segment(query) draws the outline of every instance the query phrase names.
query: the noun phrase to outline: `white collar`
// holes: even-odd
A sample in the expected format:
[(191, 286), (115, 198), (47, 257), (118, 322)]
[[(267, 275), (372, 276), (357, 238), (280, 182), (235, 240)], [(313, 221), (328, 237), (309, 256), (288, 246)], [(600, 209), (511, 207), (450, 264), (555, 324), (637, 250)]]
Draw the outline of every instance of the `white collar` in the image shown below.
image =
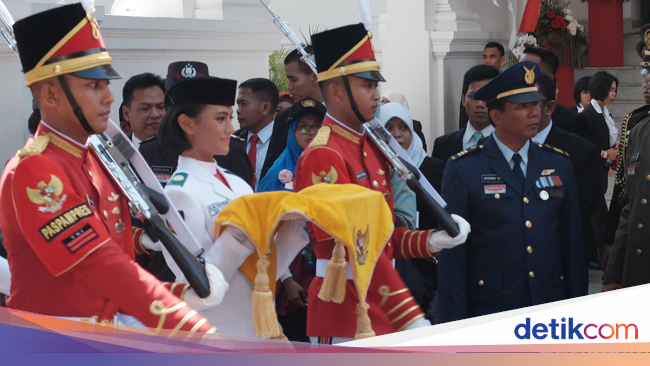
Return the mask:
[(465, 133), (463, 137), (463, 146), (467, 145), (471, 138), (472, 140), (474, 135), (477, 132), (481, 132), (483, 135), (483, 137), (487, 137), (494, 132), (494, 127), (490, 124), (480, 131), (476, 130), (471, 124), (469, 121), (468, 121)]
[[(596, 99), (592, 99), (590, 103), (594, 108), (598, 114), (603, 114), (603, 108), (602, 110)], [(604, 108), (605, 111), (607, 111), (606, 105)]]
[(365, 132), (365, 129), (361, 128), (361, 131), (356, 131), (352, 129), (338, 120), (339, 119), (334, 118), (331, 114), (327, 113), (326, 115), (334, 122), (335, 122), (341, 126), (342, 127), (346, 129), (350, 132), (358, 136), (363, 136)]
[(135, 148), (139, 148), (139, 147), (141, 143), (143, 141), (136, 137), (135, 133), (132, 133), (131, 136), (133, 137), (131, 137), (133, 145), (137, 147)]
[[(274, 124), (275, 121), (273, 121), (263, 128), (256, 134), (262, 144), (266, 144), (268, 142), (272, 135)], [(247, 142), (251, 140), (249, 139), (254, 135), (250, 130), (248, 134)]]
[(552, 120), (551, 120), (548, 126), (541, 131), (540, 130), (536, 136), (532, 138), (533, 141), (542, 144), (544, 144), (553, 125)]
[(87, 145), (81, 144), (64, 134), (58, 131), (46, 123), (42, 120), (39, 122), (42, 124), (53, 132), (66, 140), (71, 143), (83, 149), (87, 149)]
[[(507, 162), (510, 163), (515, 152), (508, 147), (502, 142), (497, 138), (496, 134), (493, 134), (494, 139), (498, 147), (502, 153)], [(522, 148), (517, 152), (521, 157), (524, 164), (527, 165), (528, 159), (528, 154), (530, 143), (529, 139)]]

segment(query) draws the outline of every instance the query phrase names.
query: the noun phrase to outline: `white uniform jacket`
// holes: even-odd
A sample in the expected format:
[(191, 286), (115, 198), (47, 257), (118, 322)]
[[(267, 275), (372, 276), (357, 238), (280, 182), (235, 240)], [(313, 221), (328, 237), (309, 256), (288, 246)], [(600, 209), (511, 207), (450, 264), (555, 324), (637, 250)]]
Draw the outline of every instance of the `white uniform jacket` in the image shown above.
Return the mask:
[[(247, 194), (253, 194), (252, 188), (243, 180), (217, 166), (216, 162), (208, 163), (181, 156), (176, 171), (165, 188), (167, 194), (204, 250), (203, 258), (217, 267), (223, 274), (229, 285), (229, 289), (220, 305), (201, 312), (217, 329), (218, 334), (255, 337), (252, 310), (252, 297), (253, 285), (239, 268), (254, 251), (254, 247), (243, 234), (235, 229), (229, 228), (215, 241), (215, 227), (216, 217), (230, 201)], [(292, 225), (282, 225), (275, 242), (287, 244), (277, 246), (278, 270), (277, 277), (284, 273), (294, 258), (308, 242), (308, 237), (302, 227), (305, 221), (295, 220)], [(183, 275), (173, 263), (170, 267), (176, 276), (176, 282), (186, 282)], [(214, 174), (218, 169), (231, 188), (226, 187)]]

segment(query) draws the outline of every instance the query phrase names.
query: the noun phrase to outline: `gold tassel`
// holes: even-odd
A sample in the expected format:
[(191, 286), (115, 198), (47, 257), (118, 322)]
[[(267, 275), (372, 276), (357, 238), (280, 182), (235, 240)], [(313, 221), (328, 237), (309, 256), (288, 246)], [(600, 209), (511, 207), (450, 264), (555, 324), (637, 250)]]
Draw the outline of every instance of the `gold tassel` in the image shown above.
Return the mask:
[(347, 284), (347, 263), (345, 260), (345, 247), (343, 243), (337, 240), (333, 251), (331, 261), (328, 263), (325, 276), (320, 290), (318, 294), (319, 299), (327, 302), (332, 301), (339, 304), (343, 302), (345, 297)]
[(368, 338), (376, 336), (376, 334), (372, 328), (370, 319), (368, 313), (369, 305), (364, 301), (362, 301), (357, 304), (357, 331), (355, 335), (355, 339), (361, 339)]
[(270, 291), (269, 284), (268, 269), (270, 264), (267, 258), (262, 258), (257, 261), (257, 274), (255, 278), (255, 284), (252, 296), (252, 300), (254, 327), (255, 332), (258, 336), (271, 339), (281, 339), (284, 335), (281, 327), (278, 321), (275, 309), (275, 301), (274, 294)]

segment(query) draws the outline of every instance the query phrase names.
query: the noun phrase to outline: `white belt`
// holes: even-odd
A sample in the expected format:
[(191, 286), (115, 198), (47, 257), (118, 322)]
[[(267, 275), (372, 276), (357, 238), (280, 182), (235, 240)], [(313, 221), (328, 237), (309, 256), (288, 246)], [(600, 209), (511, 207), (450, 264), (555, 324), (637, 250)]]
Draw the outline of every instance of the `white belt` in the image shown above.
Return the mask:
[[(316, 261), (316, 276), (319, 277), (324, 278), (326, 273), (327, 267), (330, 261), (331, 260), (317, 258)], [(349, 264), (346, 265), (347, 269), (347, 279), (349, 280), (353, 280), (351, 269)]]

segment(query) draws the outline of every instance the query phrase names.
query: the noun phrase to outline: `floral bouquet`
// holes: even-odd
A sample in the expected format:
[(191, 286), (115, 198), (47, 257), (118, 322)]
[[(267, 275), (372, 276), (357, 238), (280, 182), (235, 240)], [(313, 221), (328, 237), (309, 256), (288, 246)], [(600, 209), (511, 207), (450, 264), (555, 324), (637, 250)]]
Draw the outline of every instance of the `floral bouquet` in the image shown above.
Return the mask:
[(510, 54), (510, 65), (517, 63), (524, 53), (525, 48), (538, 46), (537, 40), (533, 34), (526, 33), (521, 35), (517, 37), (515, 44)]

